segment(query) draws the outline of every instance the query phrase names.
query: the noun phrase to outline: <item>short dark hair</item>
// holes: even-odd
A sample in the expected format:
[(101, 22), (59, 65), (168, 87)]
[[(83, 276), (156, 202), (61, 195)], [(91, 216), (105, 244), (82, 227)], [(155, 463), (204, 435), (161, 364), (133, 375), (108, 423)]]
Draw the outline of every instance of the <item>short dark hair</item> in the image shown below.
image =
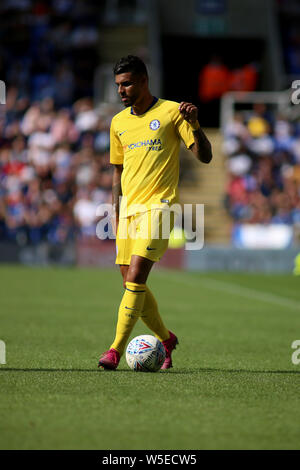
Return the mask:
[(123, 73), (131, 72), (132, 74), (139, 75), (144, 75), (148, 78), (148, 74), (147, 69), (145, 64), (139, 57), (132, 55), (128, 55), (128, 56), (120, 58), (115, 65), (113, 69), (114, 76)]

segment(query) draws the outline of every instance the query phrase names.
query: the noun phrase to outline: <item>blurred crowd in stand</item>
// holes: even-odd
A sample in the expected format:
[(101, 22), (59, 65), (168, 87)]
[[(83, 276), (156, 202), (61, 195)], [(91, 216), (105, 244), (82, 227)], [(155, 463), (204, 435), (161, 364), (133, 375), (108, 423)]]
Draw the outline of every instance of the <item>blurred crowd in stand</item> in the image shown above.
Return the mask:
[(68, 106), (82, 96), (92, 96), (94, 71), (98, 63), (99, 23), (99, 9), (95, 0), (2, 0), (0, 4), (1, 23), (0, 28), (0, 78), (10, 85), (17, 87), (20, 96), (29, 97), (30, 101), (40, 100), (49, 96), (53, 97), (57, 106)]
[(92, 99), (83, 98), (75, 102), (71, 108), (56, 108), (53, 99), (48, 97), (30, 104), (22, 98), (18, 98), (17, 88), (9, 88), (7, 95), (6, 111), (0, 118), (0, 239), (10, 240), (21, 245), (40, 243), (43, 239), (53, 243), (64, 243), (77, 235), (88, 236), (95, 236), (95, 221), (96, 207), (101, 203), (110, 202), (112, 173), (109, 162), (109, 128), (111, 119), (116, 110), (107, 105), (94, 109)]
[(0, 37), (0, 78), (6, 82), (6, 105), (0, 105), (0, 240), (7, 240), (20, 245), (37, 244), (44, 240), (56, 244), (63, 243), (77, 236), (95, 236), (95, 209), (99, 203), (110, 201), (111, 171), (109, 164), (109, 128), (111, 119), (117, 110), (105, 105), (95, 109), (92, 98), (94, 73), (99, 62), (98, 53), (99, 4), (93, 0), (57, 0), (53, 1), (33, 0), (2, 0), (0, 7), (1, 16)]
[(235, 223), (278, 224), (300, 224), (300, 124), (290, 122), (281, 115), (269, 109), (263, 104), (256, 104), (251, 111), (236, 112), (233, 122), (229, 122), (225, 130), (224, 141), (224, 150), (228, 158), (229, 179), (226, 195), (226, 206)]

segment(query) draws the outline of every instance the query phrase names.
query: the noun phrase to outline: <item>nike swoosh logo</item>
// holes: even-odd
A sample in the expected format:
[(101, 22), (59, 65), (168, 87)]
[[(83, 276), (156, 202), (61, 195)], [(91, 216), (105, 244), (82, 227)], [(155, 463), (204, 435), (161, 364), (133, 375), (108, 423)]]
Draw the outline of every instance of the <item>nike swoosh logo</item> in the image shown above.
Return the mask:
[(156, 250), (156, 248), (147, 247), (146, 249), (149, 251)]
[(128, 309), (136, 311), (139, 309), (132, 308), (125, 306), (125, 309)]
[(120, 136), (126, 132), (126, 130), (120, 133), (119, 132), (119, 136)]

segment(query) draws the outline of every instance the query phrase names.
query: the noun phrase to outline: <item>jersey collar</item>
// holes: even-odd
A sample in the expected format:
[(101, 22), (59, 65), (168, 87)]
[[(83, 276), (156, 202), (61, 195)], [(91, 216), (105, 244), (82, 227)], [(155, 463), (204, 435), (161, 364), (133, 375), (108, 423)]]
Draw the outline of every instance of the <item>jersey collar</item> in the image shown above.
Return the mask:
[[(158, 99), (157, 97), (154, 97), (152, 103), (150, 105), (143, 114), (145, 114), (147, 112), (157, 103)], [(135, 116), (137, 115), (133, 113), (133, 108), (131, 107), (130, 113)]]

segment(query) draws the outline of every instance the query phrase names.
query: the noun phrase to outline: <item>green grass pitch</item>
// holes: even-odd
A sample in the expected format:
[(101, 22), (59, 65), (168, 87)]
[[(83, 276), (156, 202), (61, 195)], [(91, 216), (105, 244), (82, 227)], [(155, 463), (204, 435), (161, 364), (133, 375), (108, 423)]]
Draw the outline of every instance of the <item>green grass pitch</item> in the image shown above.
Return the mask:
[[(123, 290), (118, 270), (39, 268), (29, 268), (1, 265), (0, 270), (0, 339), (6, 343), (6, 364), (0, 366), (0, 449), (266, 449), (300, 449), (300, 366), (292, 363), (292, 342), (300, 338), (300, 279), (289, 275), (267, 275), (231, 273), (187, 273), (154, 269), (148, 283), (157, 298), (166, 325), (178, 335), (180, 343), (173, 356), (174, 368), (156, 373), (135, 373), (129, 369), (123, 356), (117, 372), (97, 370), (98, 357), (110, 344), (113, 337), (118, 306)], [(139, 321), (131, 337), (150, 331)]]

